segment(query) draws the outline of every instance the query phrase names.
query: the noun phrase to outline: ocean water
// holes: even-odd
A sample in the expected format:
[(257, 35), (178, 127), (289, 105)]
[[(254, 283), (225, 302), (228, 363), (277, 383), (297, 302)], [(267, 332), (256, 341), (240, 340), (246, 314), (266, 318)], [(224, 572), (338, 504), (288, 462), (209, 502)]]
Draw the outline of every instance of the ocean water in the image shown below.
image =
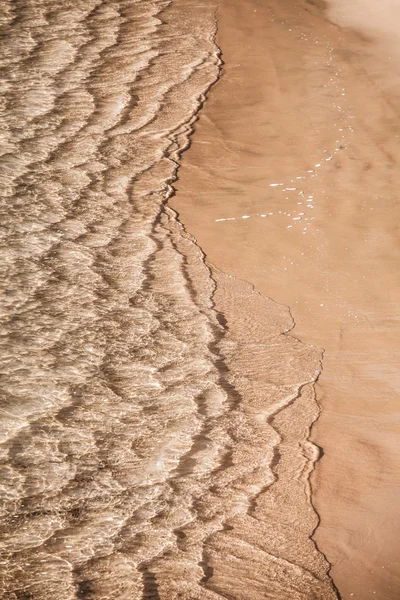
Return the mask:
[(286, 335), (294, 324), (288, 309), (260, 296), (251, 286), (211, 269), (199, 247), (168, 206), (181, 154), (189, 145), (192, 127), (209, 89), (220, 77), (220, 52), (215, 43), (216, 6), (187, 0), (161, 1), (35, 0), (3, 4), (2, 203), (2, 296), (1, 563), (2, 599), (19, 600), (225, 598), (327, 599), (336, 597), (326, 562), (310, 537), (319, 522), (310, 499), (308, 477), (319, 451), (307, 441), (310, 424), (319, 415), (312, 386), (320, 371), (321, 351)]

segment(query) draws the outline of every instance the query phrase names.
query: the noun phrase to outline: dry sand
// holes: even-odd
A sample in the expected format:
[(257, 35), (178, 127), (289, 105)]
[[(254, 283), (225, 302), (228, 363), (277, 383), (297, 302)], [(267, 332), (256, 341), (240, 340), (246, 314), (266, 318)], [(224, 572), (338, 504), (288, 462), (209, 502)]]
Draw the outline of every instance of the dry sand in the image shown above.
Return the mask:
[[(400, 89), (397, 27), (390, 27), (395, 14), (389, 4), (377, 20), (371, 1), (360, 18), (359, 3), (350, 10), (345, 2), (334, 1), (331, 17), (342, 24), (330, 22), (321, 1), (221, 1), (218, 11), (218, 40), (224, 62), (222, 78), (212, 90), (197, 123), (190, 150), (183, 157), (173, 207), (206, 254), (209, 261), (224, 272), (253, 283), (259, 292), (291, 307), (296, 324), (294, 336), (325, 349), (323, 372), (318, 384), (318, 397), (323, 413), (313, 429), (313, 439), (325, 453), (313, 476), (313, 502), (322, 520), (314, 538), (332, 566), (331, 575), (343, 598), (393, 600), (399, 597), (400, 584), (397, 560), (400, 552), (399, 457), (400, 416), (398, 408), (399, 376), (399, 246), (398, 242), (400, 130), (398, 103)], [(358, 27), (360, 32), (341, 25)]]

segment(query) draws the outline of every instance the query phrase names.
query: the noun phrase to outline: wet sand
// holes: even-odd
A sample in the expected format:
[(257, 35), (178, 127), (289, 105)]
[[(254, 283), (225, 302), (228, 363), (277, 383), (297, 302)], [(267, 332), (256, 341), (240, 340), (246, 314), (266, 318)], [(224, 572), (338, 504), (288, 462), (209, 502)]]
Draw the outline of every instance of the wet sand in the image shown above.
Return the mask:
[[(344, 598), (395, 598), (399, 588), (394, 566), (398, 525), (395, 502), (397, 350), (397, 168), (398, 146), (397, 83), (383, 54), (366, 37), (328, 23), (318, 2), (236, 0), (215, 5), (186, 0), (78, 0), (68, 4), (41, 0), (8, 3), (2, 17), (4, 86), (1, 174), (2, 181), (1, 366), (0, 596), (8, 600), (172, 600), (215, 600), (222, 597), (238, 600), (336, 600), (336, 582)], [(322, 346), (325, 350), (325, 364), (316, 402), (315, 383), (321, 372)], [(319, 452), (310, 435), (326, 452), (315, 472)], [(215, 41), (217, 23), (225, 67)], [(176, 196), (173, 187), (182, 160)]]
[(4, 199), (0, 208), (2, 217), (1, 377), (0, 596), (8, 600), (173, 600), (259, 599), (292, 600), (335, 600), (337, 595), (329, 575), (329, 564), (311, 538), (319, 519), (311, 503), (309, 477), (319, 452), (307, 439), (318, 412), (313, 385), (321, 369), (321, 350), (289, 335), (294, 323), (288, 308), (261, 295), (249, 284), (210, 268), (200, 248), (168, 205), (182, 152), (187, 149), (196, 117), (220, 71), (219, 51), (215, 41), (217, 6), (189, 1), (78, 0), (66, 4), (39, 0), (32, 3), (8, 3), (3, 20), (4, 91), (1, 172)]
[[(331, 17), (359, 28), (360, 32), (329, 22), (321, 2), (221, 2), (218, 11), (218, 41), (224, 62), (222, 77), (210, 93), (196, 126), (190, 150), (184, 154), (172, 206), (204, 251), (208, 261), (223, 272), (251, 282), (260, 293), (290, 306), (296, 324), (294, 336), (324, 349), (323, 372), (316, 389), (322, 412), (312, 431), (312, 438), (325, 452), (312, 477), (313, 489), (312, 501), (321, 519), (314, 538), (332, 566), (331, 575), (343, 598), (393, 600), (399, 596), (400, 512), (398, 502), (400, 459), (398, 453), (400, 430), (398, 395), (400, 386), (398, 297), (400, 288), (398, 243), (400, 130), (398, 106), (399, 80), (396, 30), (379, 42), (377, 28), (367, 26), (375, 19), (364, 12), (364, 23), (357, 22), (357, 13), (350, 18), (343, 1)], [(385, 32), (389, 18), (380, 22), (380, 33)]]

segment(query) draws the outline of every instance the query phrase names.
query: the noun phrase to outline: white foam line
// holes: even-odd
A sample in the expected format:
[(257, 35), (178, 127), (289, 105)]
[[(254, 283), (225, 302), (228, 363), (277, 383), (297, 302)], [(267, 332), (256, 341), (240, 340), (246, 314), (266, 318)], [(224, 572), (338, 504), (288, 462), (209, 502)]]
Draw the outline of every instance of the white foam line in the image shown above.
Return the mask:
[(215, 222), (227, 221), (231, 221), (237, 219), (235, 218), (219, 218), (221, 219), (216, 219)]
[(273, 187), (282, 186), (285, 184), (281, 183), (272, 183), (271, 185), (270, 183), (270, 187)]

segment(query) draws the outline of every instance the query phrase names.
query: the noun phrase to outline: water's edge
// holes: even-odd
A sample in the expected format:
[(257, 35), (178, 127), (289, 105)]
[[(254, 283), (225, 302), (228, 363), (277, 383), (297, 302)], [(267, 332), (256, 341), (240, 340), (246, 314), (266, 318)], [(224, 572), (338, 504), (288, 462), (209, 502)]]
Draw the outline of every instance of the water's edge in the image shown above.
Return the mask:
[(5, 240), (7, 293), (4, 304), (4, 376), (2, 556), (4, 598), (64, 599), (89, 598), (172, 598), (261, 597), (266, 586), (278, 598), (336, 598), (326, 561), (311, 539), (318, 522), (309, 494), (309, 477), (319, 453), (308, 440), (310, 425), (318, 416), (313, 386), (320, 371), (321, 351), (286, 335), (294, 325), (289, 310), (258, 294), (251, 285), (215, 270), (168, 205), (178, 173), (180, 154), (188, 148), (194, 124), (210, 89), (221, 77), (221, 52), (215, 42), (216, 20), (214, 12), (187, 2), (99, 3), (77, 2), (73, 12), (44, 3), (25, 9), (15, 6), (5, 26), (10, 52), (4, 59), (10, 75), (6, 88), (7, 153), (2, 157), (7, 194), (3, 215), (8, 228)]

